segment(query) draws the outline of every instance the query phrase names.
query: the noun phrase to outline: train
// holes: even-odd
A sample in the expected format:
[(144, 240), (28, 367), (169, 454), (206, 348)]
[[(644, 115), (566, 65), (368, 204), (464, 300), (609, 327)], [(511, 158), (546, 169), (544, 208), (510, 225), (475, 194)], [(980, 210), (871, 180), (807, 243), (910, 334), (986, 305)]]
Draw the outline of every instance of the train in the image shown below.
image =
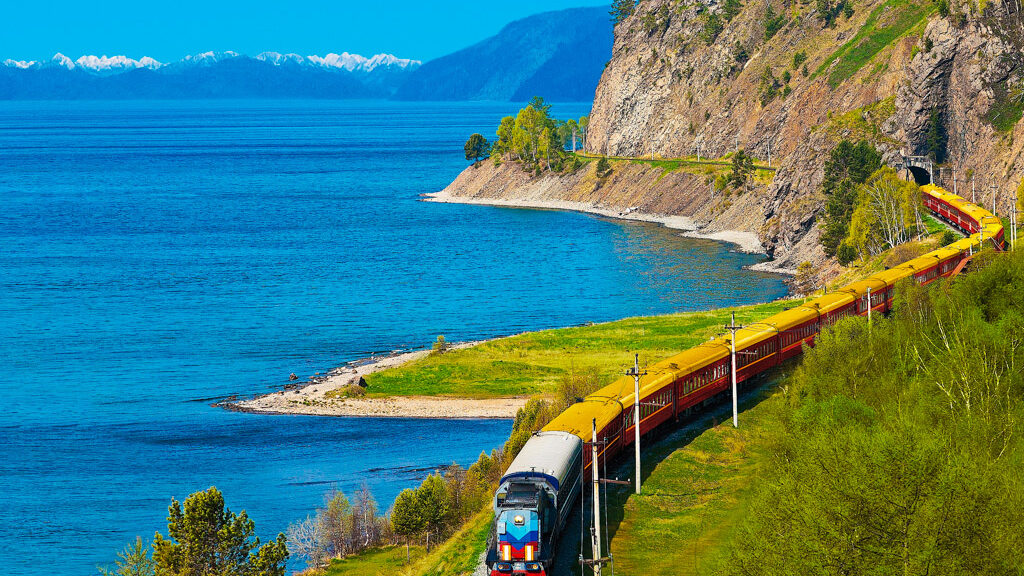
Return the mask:
[[(599, 437), (597, 459), (609, 459), (631, 447), (636, 437), (634, 379), (626, 375), (567, 408), (528, 440), (501, 479), (493, 499), (494, 519), (485, 560), (490, 576), (545, 576), (551, 573), (558, 539), (583, 484), (581, 476), (591, 475), (592, 450), (584, 449), (595, 425)], [(735, 331), (736, 382), (745, 381), (803, 352), (804, 346), (812, 346), (821, 329), (848, 316), (890, 312), (897, 282), (910, 278), (922, 286), (957, 273), (975, 252), (990, 244), (998, 250), (1006, 249), (1002, 221), (985, 209), (932, 184), (921, 187), (923, 206), (938, 218), (966, 234), (963, 239)], [(641, 438), (669, 421), (680, 421), (716, 401), (730, 390), (732, 375), (731, 343), (728, 338), (715, 338), (650, 366), (639, 384), (639, 424)]]

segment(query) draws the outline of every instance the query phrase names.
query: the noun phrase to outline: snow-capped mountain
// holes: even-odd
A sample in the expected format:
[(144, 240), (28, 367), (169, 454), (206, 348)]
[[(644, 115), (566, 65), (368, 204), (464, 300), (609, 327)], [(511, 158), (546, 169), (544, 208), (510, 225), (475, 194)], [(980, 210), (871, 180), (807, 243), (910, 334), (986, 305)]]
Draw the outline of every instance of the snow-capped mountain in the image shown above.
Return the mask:
[(338, 98), (372, 98), (389, 97), (412, 71), (419, 67), (420, 61), (398, 58), (390, 54), (379, 54), (369, 58), (349, 53), (305, 56), (267, 52), (251, 57), (232, 51), (197, 53), (171, 63), (162, 63), (150, 57), (106, 56), (84, 55), (75, 60), (59, 53), (48, 60), (34, 61), (6, 59), (0, 66), (0, 99), (73, 98), (77, 99), (265, 97)]

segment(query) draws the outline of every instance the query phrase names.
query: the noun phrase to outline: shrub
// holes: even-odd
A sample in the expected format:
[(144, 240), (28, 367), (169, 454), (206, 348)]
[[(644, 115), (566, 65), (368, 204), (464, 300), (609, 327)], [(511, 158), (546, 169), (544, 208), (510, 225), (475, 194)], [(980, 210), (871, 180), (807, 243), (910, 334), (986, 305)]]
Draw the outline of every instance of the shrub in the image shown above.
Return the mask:
[(793, 69), (799, 69), (807, 60), (807, 55), (805, 51), (799, 51), (794, 54), (793, 59)]
[(446, 341), (444, 335), (439, 335), (435, 341), (432, 346), (431, 354), (442, 354), (446, 352), (450, 348), (450, 344)]
[(940, 243), (942, 246), (946, 246), (958, 240), (958, 235), (950, 230), (945, 230), (940, 239)]
[(598, 160), (596, 167), (596, 175), (600, 178), (604, 178), (611, 174), (612, 170), (611, 164), (607, 158), (603, 157)]
[(852, 262), (858, 258), (857, 250), (849, 244), (845, 242), (841, 244), (836, 252), (836, 257), (839, 263), (844, 266), (848, 266)]

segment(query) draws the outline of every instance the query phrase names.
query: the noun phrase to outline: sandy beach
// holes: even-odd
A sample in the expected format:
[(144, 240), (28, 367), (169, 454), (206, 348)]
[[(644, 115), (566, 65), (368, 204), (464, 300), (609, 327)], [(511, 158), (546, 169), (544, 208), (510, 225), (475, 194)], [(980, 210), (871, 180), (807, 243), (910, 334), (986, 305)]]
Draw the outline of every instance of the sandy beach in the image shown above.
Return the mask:
[[(268, 414), (294, 414), (299, 415), (428, 418), (448, 419), (459, 418), (513, 418), (518, 410), (527, 403), (528, 397), (478, 399), (418, 396), (374, 397), (345, 397), (340, 393), (351, 386), (358, 386), (361, 379), (367, 375), (426, 357), (431, 351), (422, 350), (376, 356), (352, 362), (321, 376), (314, 376), (308, 381), (290, 385), (284, 389), (250, 399), (225, 401), (215, 405), (231, 410)], [(467, 348), (483, 342), (482, 341), (453, 344), (451, 349)]]
[(423, 194), (423, 200), (434, 202), (484, 205), (504, 207), (563, 210), (587, 213), (615, 219), (657, 223), (669, 228), (683, 231), (683, 236), (694, 238), (714, 240), (734, 244), (740, 252), (764, 254), (765, 250), (756, 234), (732, 230), (709, 232), (703, 232), (691, 218), (685, 216), (644, 213), (633, 209), (625, 211), (582, 202), (559, 200), (519, 199), (514, 200), (457, 196), (443, 190), (438, 192)]

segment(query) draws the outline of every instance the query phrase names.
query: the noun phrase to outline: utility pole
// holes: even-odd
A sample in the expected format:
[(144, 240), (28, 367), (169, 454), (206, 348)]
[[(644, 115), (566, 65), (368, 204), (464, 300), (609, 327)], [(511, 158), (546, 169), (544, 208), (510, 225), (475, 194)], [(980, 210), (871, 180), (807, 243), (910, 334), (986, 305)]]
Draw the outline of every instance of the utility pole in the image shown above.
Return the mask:
[(602, 563), (600, 535), (600, 480), (598, 466), (598, 443), (597, 436), (596, 419), (592, 419), (592, 459), (591, 463), (593, 486), (593, 515), (592, 538), (592, 545), (594, 560), (593, 568), (595, 576), (601, 576), (602, 570)]
[(972, 201), (975, 201), (976, 197), (976, 176), (972, 174)]
[(636, 495), (641, 493), (641, 461), (640, 438), (641, 434), (640, 429), (640, 398), (639, 385), (640, 377), (647, 374), (647, 371), (640, 372), (638, 358), (636, 353), (634, 366), (631, 370), (627, 370), (626, 375), (633, 376), (635, 388), (634, 403), (634, 419), (635, 441), (635, 473), (636, 475), (635, 488)]
[(731, 331), (731, 349), (732, 395), (733, 419), (734, 427), (738, 427), (738, 414), (737, 367), (736, 334), (737, 330), (742, 329), (743, 325), (736, 325), (735, 316), (734, 311), (731, 316), (731, 324), (724, 327)]
[(992, 214), (997, 215), (996, 207), (997, 201), (998, 187), (995, 183), (991, 185), (992, 193)]
[(735, 137), (735, 152), (738, 153), (739, 151), (739, 133), (738, 131)]
[(870, 328), (872, 324), (872, 309), (871, 294), (871, 290), (870, 285), (867, 289), (867, 317)]
[(954, 190), (954, 194), (958, 195), (958, 185), (957, 174), (955, 169), (953, 169)]

